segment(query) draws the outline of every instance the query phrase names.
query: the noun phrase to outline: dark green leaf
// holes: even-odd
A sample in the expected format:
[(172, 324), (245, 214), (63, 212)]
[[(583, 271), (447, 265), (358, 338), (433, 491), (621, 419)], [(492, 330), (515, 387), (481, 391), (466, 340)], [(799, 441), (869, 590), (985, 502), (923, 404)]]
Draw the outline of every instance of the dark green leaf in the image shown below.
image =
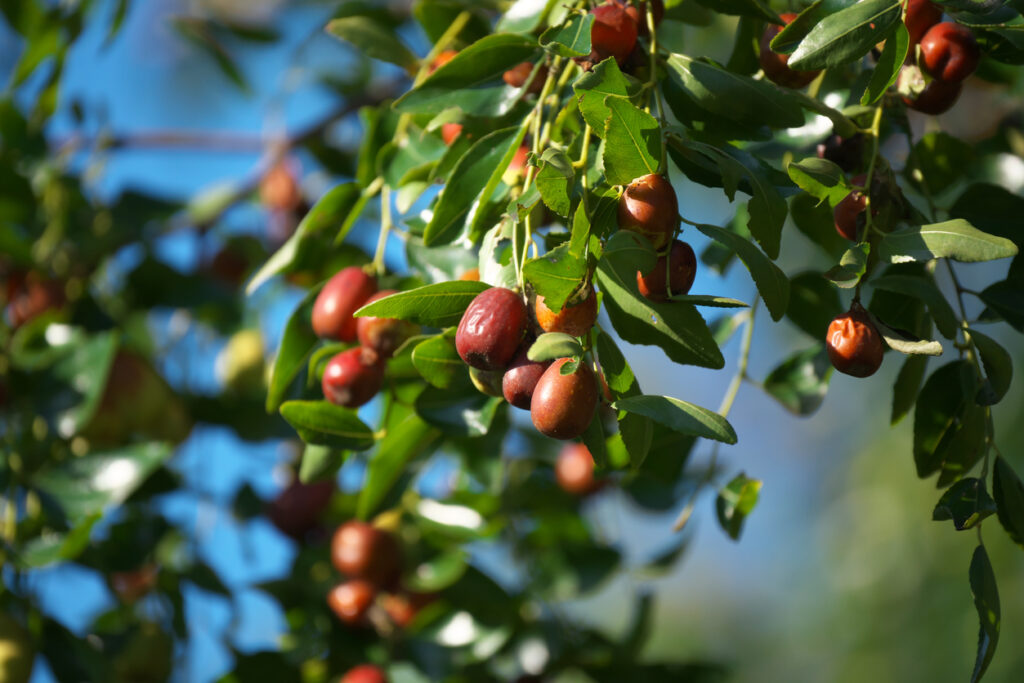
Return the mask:
[(970, 338), (977, 349), (984, 367), (987, 382), (992, 391), (991, 401), (985, 403), (991, 405), (999, 402), (1006, 394), (1010, 387), (1013, 375), (1013, 366), (1011, 356), (1003, 347), (990, 337), (984, 335), (972, 328), (969, 332)]
[(357, 507), (357, 514), (360, 519), (367, 519), (373, 515), (384, 501), (407, 466), (412, 460), (432, 446), (441, 435), (441, 431), (425, 422), (415, 414), (411, 414), (395, 425), (388, 427), (387, 433), (379, 443), (379, 447), (369, 463), (365, 482), (360, 492)]
[(298, 476), (301, 483), (306, 484), (318, 481), (332, 479), (345, 461), (346, 453), (324, 446), (314, 445), (306, 445), (300, 464)]
[(941, 470), (940, 486), (959, 477), (981, 457), (984, 442), (984, 409), (975, 404), (976, 382), (971, 365), (965, 361), (955, 361), (939, 368), (927, 380), (918, 398), (914, 418), (914, 455), (918, 476), (923, 478)]
[(748, 269), (761, 296), (768, 308), (773, 320), (778, 321), (785, 315), (789, 300), (789, 281), (781, 269), (777, 266), (749, 241), (730, 231), (712, 225), (698, 225), (697, 229), (709, 237), (733, 250)]
[(741, 534), (744, 523), (746, 519), (758, 502), (759, 494), (763, 484), (762, 480), (750, 479), (744, 473), (740, 473), (721, 490), (716, 500), (716, 510), (718, 519), (721, 526), (733, 540), (738, 540)]
[(956, 316), (952, 308), (942, 293), (930, 278), (906, 275), (884, 275), (871, 280), (871, 285), (876, 289), (894, 292), (919, 299), (927, 305), (930, 313), (942, 335), (948, 339), (953, 339), (959, 326)]
[(985, 547), (979, 545), (974, 552), (970, 566), (969, 577), (972, 593), (979, 618), (980, 626), (976, 661), (970, 681), (976, 683), (981, 680), (993, 657), (998, 642), (1001, 625), (1001, 614), (996, 580)]
[(673, 301), (685, 303), (689, 303), (696, 306), (702, 306), (716, 308), (749, 308), (749, 304), (739, 300), (727, 297), (722, 297), (707, 295), (697, 295), (688, 294), (684, 295), (675, 295), (669, 298)]
[[(913, 180), (915, 184), (933, 195), (938, 195), (960, 180), (968, 173), (975, 156), (975, 148), (967, 142), (943, 132), (932, 132), (923, 136), (914, 146), (909, 156), (905, 175)], [(1011, 237), (1000, 231), (993, 234)]]
[(311, 314), (313, 305), (319, 293), (318, 287), (307, 294), (288, 319), (274, 363), (269, 383), (265, 405), (268, 413), (276, 412), (285, 398), (293, 380), (306, 363), (319, 341), (311, 326)]
[(428, 285), (387, 296), (362, 307), (355, 313), (356, 317), (368, 316), (406, 320), (433, 327), (447, 327), (457, 324), (468, 306), (478, 294), (490, 287), (485, 283), (473, 281), (452, 281)]
[(952, 520), (957, 530), (966, 530), (976, 526), (987, 517), (996, 512), (996, 505), (985, 489), (984, 482), (976, 478), (965, 478), (956, 483), (945, 492), (938, 502), (933, 512), (933, 521), (940, 521)]
[(702, 407), (675, 398), (662, 396), (640, 395), (619, 399), (613, 404), (614, 408), (645, 416), (679, 433), (704, 438), (735, 445), (737, 439), (735, 432), (727, 420), (719, 414)]
[(605, 103), (610, 113), (604, 128), (605, 145), (603, 147), (603, 157), (605, 174), (609, 184), (624, 185), (641, 176), (658, 173), (662, 154), (661, 128), (655, 118), (621, 97), (608, 97)]
[(566, 242), (542, 255), (528, 261), (523, 270), (524, 276), (534, 288), (537, 294), (544, 297), (545, 305), (556, 313), (560, 311), (566, 302), (580, 287), (587, 273), (587, 260), (581, 256), (574, 255), (571, 251), (571, 244)]
[(816, 340), (822, 339), (832, 320), (844, 311), (837, 291), (821, 274), (813, 272), (803, 272), (790, 279), (790, 294), (786, 315), (796, 326)]
[(390, 27), (376, 21), (372, 17), (355, 15), (332, 20), (327, 24), (326, 31), (339, 39), (349, 42), (362, 54), (368, 57), (399, 65), (411, 73), (418, 69), (419, 61)]
[(410, 590), (423, 593), (433, 593), (443, 590), (456, 583), (465, 573), (468, 565), (465, 552), (460, 549), (441, 553), (421, 563), (403, 578), (403, 584)]
[(541, 167), (535, 179), (536, 186), (546, 206), (559, 215), (565, 217), (569, 216), (571, 208), (571, 196), (575, 175), (571, 160), (561, 151), (554, 148), (547, 148), (541, 157)]
[(461, 379), (466, 379), (466, 366), (457, 353), (451, 334), (440, 334), (419, 343), (412, 351), (412, 362), (416, 369), (427, 382), (436, 387), (443, 389), (451, 387)]
[(999, 520), (1006, 532), (1016, 544), (1024, 548), (1024, 484), (1005, 460), (1001, 457), (996, 457), (993, 475), (993, 491)]
[(870, 250), (870, 243), (864, 242), (848, 248), (841, 258), (839, 263), (824, 274), (825, 278), (829, 279), (839, 287), (846, 289), (852, 288), (858, 284), (865, 273)]
[[(612, 338), (602, 330), (597, 337), (596, 347), (603, 375), (614, 398), (623, 398), (640, 395), (641, 391), (640, 385), (626, 360)], [(628, 454), (632, 467), (637, 468), (643, 463), (651, 444), (652, 436), (652, 425), (650, 420), (641, 415), (619, 410), (618, 416), (619, 429), (623, 444)]]
[(902, 420), (909, 412), (916, 402), (919, 391), (927, 369), (928, 357), (923, 355), (911, 355), (905, 359), (898, 374), (894, 387), (894, 391), (891, 415), (891, 424), (895, 424)]
[(843, 171), (833, 162), (815, 157), (811, 157), (799, 162), (795, 162), (788, 164), (787, 171), (790, 177), (800, 188), (821, 201), (827, 201), (833, 208), (850, 193), (851, 189)]
[(901, 6), (899, 0), (862, 0), (850, 6), (824, 18), (811, 29), (790, 56), (788, 66), (797, 70), (813, 70), (841, 66), (864, 56), (878, 43), (886, 39), (901, 21)]
[(498, 409), (503, 405), (503, 399), (496, 397), (489, 397), (477, 392), (468, 392), (464, 389), (454, 390), (444, 390), (428, 385), (415, 400), (415, 412), (426, 422), (453, 436), (480, 436), (487, 433)]
[(886, 39), (885, 46), (872, 73), (871, 79), (860, 100), (861, 105), (870, 105), (880, 100), (885, 93), (896, 81), (907, 56), (909, 45), (909, 34), (903, 23), (899, 22), (891, 36)]
[(946, 258), (963, 262), (982, 262), (1015, 256), (1019, 251), (1011, 240), (982, 232), (963, 219), (955, 219), (941, 223), (905, 228), (886, 234), (880, 242), (880, 257), (891, 264), (915, 261), (923, 262), (938, 258)]
[(565, 24), (550, 27), (540, 36), (540, 44), (555, 54), (567, 58), (580, 57), (589, 55), (591, 51), (591, 29), (594, 19), (593, 13), (573, 14)]
[(308, 444), (320, 445), (343, 450), (366, 450), (374, 444), (374, 432), (359, 419), (354, 411), (323, 401), (289, 401), (280, 406), (281, 414), (296, 430), (302, 440)]
[(805, 416), (814, 414), (823, 402), (827, 391), (833, 368), (823, 345), (818, 346), (795, 354), (772, 371), (764, 381), (764, 388), (767, 393), (777, 400), (788, 410), (796, 415)]
[(612, 114), (607, 102), (613, 99), (627, 100), (630, 93), (630, 85), (612, 57), (600, 63), (589, 72), (582, 75), (572, 86), (579, 99), (579, 109), (585, 120), (598, 135), (604, 134), (607, 121)]

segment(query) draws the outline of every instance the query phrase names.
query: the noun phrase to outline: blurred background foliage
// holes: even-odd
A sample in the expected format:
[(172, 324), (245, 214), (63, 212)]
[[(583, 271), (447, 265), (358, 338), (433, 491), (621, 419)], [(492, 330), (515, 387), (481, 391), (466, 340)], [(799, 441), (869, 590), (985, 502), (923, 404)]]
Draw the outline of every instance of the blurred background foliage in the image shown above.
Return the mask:
[[(296, 544), (272, 525), (267, 507), (290, 484), (300, 448), (287, 424), (263, 410), (262, 361), (276, 349), (288, 316), (311, 286), (343, 265), (365, 261), (376, 240), (376, 207), (369, 207), (341, 250), (313, 255), (293, 281), (274, 280), (247, 299), (240, 290), (247, 277), (285, 241), (306, 209), (337, 182), (358, 175), (357, 154), (364, 130), (356, 109), (399, 94), (408, 76), (327, 36), (322, 28), (338, 11), (373, 10), (422, 55), (431, 43), (408, 3), (257, 0), (80, 1), (0, 0), (0, 71), (7, 85), (0, 102), (0, 262), (9, 306), (26, 290), (55, 305), (18, 327), (13, 307), (0, 327), (4, 513), (0, 641), (32, 643), (39, 653), (31, 680), (323, 681), (384, 647), (367, 633), (347, 630), (330, 617), (322, 599), (331, 582), (322, 528)], [(939, 491), (914, 474), (909, 419), (888, 430), (893, 363), (868, 382), (835, 376), (825, 403), (813, 419), (795, 417), (763, 393), (745, 387), (731, 415), (741, 441), (726, 450), (697, 445), (669, 505), (611, 487), (584, 501), (554, 497), (550, 531), (513, 550), (491, 530), (469, 538), (472, 563), (448, 597), (452, 604), (524, 615), (514, 643), (496, 661), (510, 679), (552, 655), (537, 643), (562, 643), (582, 660), (615, 648), (620, 662), (706, 662), (683, 673), (649, 670), (649, 680), (711, 680), (724, 670), (735, 681), (961, 681), (972, 666), (978, 622), (965, 579), (974, 536), (929, 519)], [(1024, 663), (1024, 558), (993, 523), (985, 531), (1003, 606), (1002, 643), (987, 680), (1018, 681)], [(760, 502), (736, 544), (714, 524), (714, 492), (702, 489), (691, 525), (678, 535), (671, 524), (713, 460), (764, 481)], [(941, 126), (970, 144), (999, 129), (1020, 143), (1020, 75), (1000, 71), (1001, 89), (975, 84)], [(725, 389), (740, 341), (725, 344), (726, 373), (670, 365), (651, 348), (622, 345), (648, 393), (687, 393), (688, 400), (715, 406)], [(691, 2), (689, 23), (673, 22), (664, 40), (691, 53), (728, 61), (737, 21)], [(760, 378), (809, 339), (789, 322), (757, 328), (750, 373)], [(1024, 439), (1015, 426), (1024, 416), (1024, 392), (1019, 381), (995, 411), (998, 443), (1017, 471), (1024, 469)], [(677, 186), (684, 215), (722, 225), (734, 212), (719, 193), (686, 182)], [(351, 517), (366, 461), (356, 456), (343, 467), (325, 524)], [(705, 267), (694, 290), (753, 300), (747, 275), (733, 267), (720, 276)], [(419, 471), (415, 490), (442, 498), (461, 456), (442, 453)], [(1024, 190), (1024, 164), (1018, 154), (993, 155), (985, 176), (1017, 192)], [(786, 229), (780, 265), (789, 274), (814, 258), (816, 247), (797, 230)], [(520, 435), (505, 446), (509, 462), (549, 463), (553, 447)], [(299, 181), (299, 200), (278, 201), (262, 179), (282, 162)], [(586, 550), (608, 554), (572, 562), (548, 548), (572, 536), (594, 541)], [(416, 661), (436, 661), (437, 621), (412, 642)], [(544, 584), (551, 594), (518, 596), (514, 611), (497, 604), (507, 593), (500, 586)], [(499, 8), (504, 4), (432, 0), (438, 13)], [(963, 267), (965, 285), (992, 280), (987, 264)], [(397, 239), (386, 252), (390, 268), (405, 272), (405, 253)], [(1005, 328), (996, 337), (1019, 359), (1024, 345)], [(317, 659), (326, 639), (336, 648), (332, 660)], [(394, 680), (423, 680), (400, 666)], [(432, 547), (455, 548), (464, 536)]]

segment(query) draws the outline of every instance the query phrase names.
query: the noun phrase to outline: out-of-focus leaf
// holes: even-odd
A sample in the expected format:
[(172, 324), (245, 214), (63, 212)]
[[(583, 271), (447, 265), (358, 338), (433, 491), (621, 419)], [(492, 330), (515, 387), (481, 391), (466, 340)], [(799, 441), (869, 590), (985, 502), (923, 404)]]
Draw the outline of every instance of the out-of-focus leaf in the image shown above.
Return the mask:
[(719, 492), (716, 502), (716, 511), (720, 525), (733, 540), (738, 540), (741, 534), (744, 523), (746, 519), (758, 502), (759, 494), (763, 484), (761, 480), (751, 479), (741, 472), (724, 487)]
[(326, 401), (289, 401), (280, 406), (281, 414), (296, 430), (305, 443), (346, 450), (364, 450), (371, 447), (375, 441), (373, 431), (359, 419), (354, 411), (333, 404)]

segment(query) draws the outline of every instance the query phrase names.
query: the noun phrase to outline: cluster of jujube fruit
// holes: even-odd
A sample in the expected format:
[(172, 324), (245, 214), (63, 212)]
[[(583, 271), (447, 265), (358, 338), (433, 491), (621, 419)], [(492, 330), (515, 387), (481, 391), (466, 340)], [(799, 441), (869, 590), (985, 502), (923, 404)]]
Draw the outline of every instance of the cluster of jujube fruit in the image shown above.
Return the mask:
[(349, 408), (358, 408), (371, 400), (380, 390), (383, 384), (386, 362), (405, 341), (419, 332), (419, 326), (408, 321), (370, 316), (357, 319), (353, 317), (355, 311), (367, 304), (395, 293), (394, 289), (377, 291), (377, 278), (362, 267), (350, 266), (339, 271), (323, 287), (315, 301), (312, 312), (312, 329), (320, 338), (346, 342), (358, 341), (359, 345), (341, 352), (331, 358), (325, 366), (321, 383), (324, 397), (334, 404)]

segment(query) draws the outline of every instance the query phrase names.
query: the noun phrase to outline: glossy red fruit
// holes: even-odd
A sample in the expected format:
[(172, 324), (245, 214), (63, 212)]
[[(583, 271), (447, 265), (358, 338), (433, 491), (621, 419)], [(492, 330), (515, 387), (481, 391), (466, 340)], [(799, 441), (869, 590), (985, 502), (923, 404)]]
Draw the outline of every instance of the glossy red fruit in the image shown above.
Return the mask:
[(583, 496), (593, 492), (600, 487), (600, 482), (594, 477), (594, 460), (592, 454), (585, 445), (577, 443), (564, 445), (556, 461), (555, 468), (556, 481), (563, 490), (572, 495)]
[(953, 107), (960, 95), (962, 88), (962, 82), (947, 82), (936, 79), (929, 82), (921, 92), (914, 98), (903, 96), (902, 100), (908, 108), (930, 115), (938, 115), (944, 113)]
[(965, 26), (952, 22), (942, 22), (931, 27), (920, 40), (920, 67), (933, 78), (950, 83), (961, 82), (976, 71), (980, 58), (980, 50), (972, 31)]
[[(503, 79), (509, 86), (516, 88), (522, 88), (529, 78), (534, 69), (535, 65), (531, 62), (523, 62), (504, 72)], [(540, 65), (536, 74), (531, 82), (527, 92), (531, 94), (539, 94), (542, 90), (549, 71), (545, 65)]]
[[(839, 235), (853, 242), (857, 242), (859, 229), (862, 222), (860, 218), (864, 213), (867, 206), (867, 195), (858, 190), (854, 190), (836, 205), (834, 212), (834, 225)], [(851, 184), (855, 186), (863, 186), (867, 181), (866, 175), (859, 175), (851, 179)]]
[(542, 362), (530, 361), (527, 355), (530, 344), (524, 344), (518, 351), (511, 364), (504, 374), (502, 381), (502, 393), (506, 401), (517, 408), (527, 410), (531, 409), (531, 403), (535, 388), (541, 377), (550, 365), (550, 361)]
[(268, 209), (272, 211), (294, 211), (302, 201), (302, 194), (297, 180), (299, 172), (296, 164), (283, 159), (269, 169), (261, 180), (259, 190), (261, 202)]
[[(646, 0), (637, 0), (631, 3), (626, 0), (616, 0), (617, 4), (622, 5), (625, 9), (627, 14), (637, 23), (639, 35), (644, 36), (648, 36), (649, 30), (647, 24), (647, 5)], [(664, 17), (665, 9), (663, 0), (652, 0), (652, 9), (655, 26), (659, 25)]]
[(637, 283), (640, 294), (652, 301), (666, 301), (669, 297), (669, 292), (665, 282), (670, 274), (671, 295), (683, 295), (688, 293), (695, 279), (697, 264), (696, 256), (692, 248), (688, 243), (678, 240), (674, 240), (670, 248), (668, 264), (666, 264), (666, 255), (662, 254), (651, 271), (645, 275), (637, 271)]
[(388, 683), (388, 680), (383, 671), (377, 667), (372, 665), (364, 664), (355, 667), (351, 669), (340, 679), (338, 683)]
[(834, 319), (828, 329), (826, 339), (827, 352), (833, 366), (842, 373), (856, 377), (868, 377), (878, 370), (882, 362), (884, 347), (883, 340), (866, 313), (859, 305), (855, 305), (850, 311)]
[(910, 42), (910, 55), (914, 55), (914, 46), (918, 44), (927, 31), (933, 26), (941, 21), (943, 11), (941, 7), (930, 0), (909, 0), (904, 21), (909, 34)]
[(342, 352), (331, 358), (325, 367), (322, 379), (322, 389), (325, 399), (337, 405), (349, 408), (357, 408), (367, 403), (380, 391), (384, 376), (384, 364), (379, 362), (375, 354), (360, 347), (356, 347)]
[(560, 332), (576, 337), (582, 337), (590, 331), (596, 321), (597, 315), (597, 297), (592, 284), (586, 293), (586, 298), (572, 304), (563, 306), (560, 311), (556, 313), (547, 306), (543, 296), (537, 295), (535, 303), (535, 313), (538, 324), (546, 332)]
[(392, 622), (399, 628), (407, 628), (421, 610), (435, 599), (435, 595), (420, 593), (387, 594), (382, 600), (382, 605)]
[(381, 586), (389, 586), (397, 580), (401, 571), (401, 556), (398, 544), (394, 537), (388, 532), (361, 521), (348, 521), (337, 528), (331, 542), (331, 561), (337, 570), (351, 577), (367, 580)]
[(455, 340), (458, 353), (466, 364), (482, 370), (497, 370), (506, 368), (514, 356), (525, 333), (527, 322), (527, 310), (520, 295), (508, 289), (493, 287), (482, 292), (474, 298), (465, 312), (458, 327)]
[(339, 619), (350, 625), (357, 625), (363, 623), (366, 613), (374, 601), (376, 594), (376, 589), (373, 584), (365, 580), (353, 579), (337, 585), (328, 593), (327, 600), (329, 606)]
[(361, 307), (377, 290), (376, 279), (357, 266), (350, 266), (336, 273), (323, 287), (316, 299), (312, 311), (312, 327), (315, 334), (322, 338), (349, 341), (355, 340), (357, 332), (357, 323), (352, 314)]
[(626, 11), (623, 7), (615, 2), (607, 2), (591, 10), (594, 20), (591, 31), (592, 55), (596, 57), (595, 61), (601, 61), (609, 57), (614, 57), (619, 64), (623, 63), (629, 56), (635, 47), (638, 35), (638, 28), (637, 23)]
[(463, 128), (462, 124), (451, 122), (442, 125), (441, 130), (442, 138), (446, 145), (450, 146), (462, 132)]
[[(380, 360), (392, 357), (395, 351), (407, 340), (420, 332), (420, 326), (412, 322), (393, 318), (382, 318), (371, 316), (357, 318), (357, 337), (361, 346), (375, 352)], [(366, 304), (397, 293), (397, 290), (383, 290), (370, 297)]]
[(304, 538), (306, 534), (317, 527), (323, 514), (329, 505), (335, 489), (334, 481), (324, 481), (305, 484), (295, 479), (268, 506), (267, 515), (271, 522), (284, 534), (296, 540)]
[(35, 275), (29, 275), (24, 281), (11, 295), (7, 310), (8, 317), (11, 327), (15, 329), (48, 311), (62, 308), (66, 302), (65, 292), (63, 283), (55, 280), (45, 280)]
[(817, 157), (828, 160), (839, 166), (843, 171), (852, 172), (863, 166), (865, 140), (863, 135), (859, 134), (846, 138), (833, 134), (817, 145)]
[(582, 435), (589, 425), (598, 404), (598, 392), (597, 381), (592, 370), (584, 361), (580, 363), (576, 372), (568, 375), (561, 375), (561, 367), (571, 359), (563, 358), (554, 361), (541, 377), (535, 388), (531, 403), (531, 419), (536, 429), (543, 434), (552, 438), (564, 440), (573, 439)]
[(671, 183), (663, 176), (656, 174), (650, 174), (633, 180), (626, 188), (619, 200), (618, 209), (618, 225), (620, 229), (630, 230), (644, 235), (652, 244), (657, 251), (663, 248), (671, 239), (679, 223), (679, 214), (678, 201)]
[[(781, 26), (771, 24), (766, 27), (759, 44), (759, 61), (766, 77), (775, 83), (784, 87), (799, 89), (808, 85), (817, 77), (820, 71), (800, 71), (792, 69), (788, 66), (789, 55), (776, 53), (770, 49), (770, 41), (782, 30)], [(779, 15), (786, 26), (798, 16), (792, 12)]]

